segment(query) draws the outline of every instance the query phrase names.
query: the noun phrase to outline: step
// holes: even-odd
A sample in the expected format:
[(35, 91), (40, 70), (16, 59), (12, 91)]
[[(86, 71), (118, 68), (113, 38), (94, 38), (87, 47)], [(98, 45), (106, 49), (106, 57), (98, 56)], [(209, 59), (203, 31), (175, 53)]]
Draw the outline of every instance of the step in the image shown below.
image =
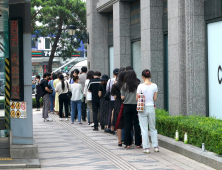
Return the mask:
[(32, 168), (41, 168), (41, 167), (40, 163), (38, 159), (18, 159), (4, 158), (0, 158), (0, 169), (15, 169), (19, 168), (17, 169)]

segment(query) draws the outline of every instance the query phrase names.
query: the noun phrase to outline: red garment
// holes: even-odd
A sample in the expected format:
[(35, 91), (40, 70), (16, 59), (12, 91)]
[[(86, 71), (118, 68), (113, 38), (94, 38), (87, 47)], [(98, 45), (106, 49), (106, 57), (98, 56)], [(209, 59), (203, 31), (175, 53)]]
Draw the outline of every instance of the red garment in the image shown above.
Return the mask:
[(115, 128), (115, 132), (117, 130), (121, 119), (124, 107), (124, 104), (122, 103), (119, 114), (117, 120)]

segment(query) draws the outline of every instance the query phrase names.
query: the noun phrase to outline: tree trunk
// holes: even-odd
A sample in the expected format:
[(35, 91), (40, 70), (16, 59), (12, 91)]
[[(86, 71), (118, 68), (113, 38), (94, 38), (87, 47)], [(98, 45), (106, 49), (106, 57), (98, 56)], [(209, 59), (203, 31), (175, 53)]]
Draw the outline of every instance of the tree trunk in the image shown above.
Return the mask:
[(57, 45), (62, 32), (62, 22), (63, 22), (60, 18), (60, 23), (59, 27), (58, 32), (54, 41), (53, 46), (52, 44), (51, 54), (49, 58), (48, 65), (48, 72), (51, 73), (52, 71), (52, 66), (53, 60), (55, 56), (54, 56), (56, 51)]

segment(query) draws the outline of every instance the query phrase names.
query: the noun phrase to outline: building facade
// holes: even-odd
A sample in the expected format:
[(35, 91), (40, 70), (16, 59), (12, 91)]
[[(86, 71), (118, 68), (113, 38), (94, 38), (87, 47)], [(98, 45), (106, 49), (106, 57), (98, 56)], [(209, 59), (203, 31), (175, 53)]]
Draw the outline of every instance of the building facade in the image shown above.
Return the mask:
[(221, 33), (222, 4), (222, 0), (124, 0), (87, 0), (87, 28), (89, 33), (90, 39), (88, 46), (88, 65), (91, 70), (99, 70), (103, 73), (110, 74), (113, 68), (120, 67), (133, 66), (139, 79), (141, 76), (141, 71), (146, 68), (151, 69), (152, 81), (158, 85), (158, 98), (156, 102), (157, 108), (165, 109), (169, 111), (170, 115), (193, 115), (215, 116), (222, 119), (221, 109), (222, 105), (222, 99), (218, 97), (222, 95), (221, 82), (221, 67), (222, 61), (220, 43), (219, 39), (222, 39)]

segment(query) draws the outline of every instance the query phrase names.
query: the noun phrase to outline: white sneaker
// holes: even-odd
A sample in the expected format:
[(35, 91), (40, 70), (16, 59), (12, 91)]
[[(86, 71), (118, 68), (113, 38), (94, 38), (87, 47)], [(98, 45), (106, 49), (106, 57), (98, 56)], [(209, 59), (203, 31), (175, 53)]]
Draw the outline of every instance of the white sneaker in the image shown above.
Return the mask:
[(90, 126), (90, 127), (94, 127), (94, 123), (93, 122)]
[(59, 118), (60, 121), (62, 121), (62, 118)]
[(143, 153), (150, 153), (150, 149), (149, 148), (145, 148), (147, 149), (144, 149)]
[(46, 121), (54, 121), (52, 119), (48, 118), (47, 117)]
[(68, 117), (67, 119), (66, 117), (66, 121), (69, 121)]
[(155, 152), (159, 152), (159, 148), (157, 147), (155, 147), (154, 150)]

